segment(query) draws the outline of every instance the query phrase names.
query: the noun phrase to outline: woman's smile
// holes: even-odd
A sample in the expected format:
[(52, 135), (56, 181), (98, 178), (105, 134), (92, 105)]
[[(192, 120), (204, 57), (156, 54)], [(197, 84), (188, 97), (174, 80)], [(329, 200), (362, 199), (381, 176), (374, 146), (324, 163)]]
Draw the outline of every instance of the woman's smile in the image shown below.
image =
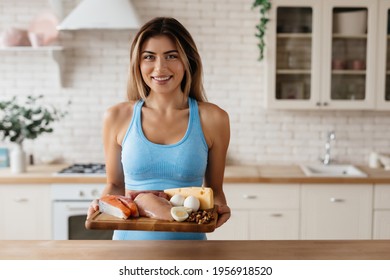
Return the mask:
[(171, 79), (172, 76), (152, 76), (152, 80), (153, 79), (159, 83), (162, 84), (166, 82)]

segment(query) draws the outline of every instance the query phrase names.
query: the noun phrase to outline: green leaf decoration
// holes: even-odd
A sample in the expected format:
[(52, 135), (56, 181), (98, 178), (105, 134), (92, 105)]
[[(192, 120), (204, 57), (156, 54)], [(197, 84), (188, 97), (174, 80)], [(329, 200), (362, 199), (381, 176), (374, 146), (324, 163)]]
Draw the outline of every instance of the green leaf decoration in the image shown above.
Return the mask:
[[(59, 110), (53, 106), (41, 104), (44, 97), (43, 95), (33, 96), (29, 95), (24, 102), (18, 102), (16, 97), (11, 98), (11, 100), (0, 101), (0, 137), (11, 142), (21, 143), (26, 139), (34, 139), (44, 133), (52, 133), (53, 131), (52, 125), (55, 121), (59, 121), (66, 116), (68, 112)], [(67, 104), (68, 107), (71, 103), (70, 101)]]
[(259, 7), (260, 17), (259, 22), (260, 23), (255, 26), (258, 32), (254, 35), (259, 39), (259, 43), (257, 44), (259, 48), (259, 56), (258, 60), (260, 61), (263, 60), (264, 56), (265, 44), (265, 40), (264, 40), (266, 29), (267, 23), (269, 22), (269, 18), (267, 16), (268, 11), (271, 9), (271, 5), (270, 0), (255, 0), (252, 5), (252, 9)]

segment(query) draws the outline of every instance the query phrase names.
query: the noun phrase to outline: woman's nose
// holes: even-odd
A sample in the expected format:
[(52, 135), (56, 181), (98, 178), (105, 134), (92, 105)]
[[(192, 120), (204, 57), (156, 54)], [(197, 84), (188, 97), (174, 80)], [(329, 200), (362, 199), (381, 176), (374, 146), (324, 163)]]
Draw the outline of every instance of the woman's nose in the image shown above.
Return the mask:
[(154, 66), (158, 69), (162, 69), (166, 68), (166, 62), (164, 58), (158, 58), (156, 61), (156, 65)]

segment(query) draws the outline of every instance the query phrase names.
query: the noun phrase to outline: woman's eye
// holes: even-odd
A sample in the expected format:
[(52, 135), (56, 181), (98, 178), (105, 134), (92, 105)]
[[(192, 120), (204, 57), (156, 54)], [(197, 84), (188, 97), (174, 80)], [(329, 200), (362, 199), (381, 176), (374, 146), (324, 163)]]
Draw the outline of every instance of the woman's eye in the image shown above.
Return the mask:
[(144, 58), (144, 60), (152, 60), (153, 58), (153, 56), (151, 55), (146, 55), (142, 58)]
[(172, 59), (170, 60), (175, 59), (177, 58), (177, 55), (171, 54), (172, 55), (168, 55), (167, 58), (168, 59)]

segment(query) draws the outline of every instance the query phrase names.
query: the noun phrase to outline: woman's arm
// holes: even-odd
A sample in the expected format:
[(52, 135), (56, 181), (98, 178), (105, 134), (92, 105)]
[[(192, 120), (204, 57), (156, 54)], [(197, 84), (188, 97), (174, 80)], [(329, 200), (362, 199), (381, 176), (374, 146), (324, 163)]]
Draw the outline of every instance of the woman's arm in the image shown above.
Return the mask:
[(200, 111), (202, 126), (207, 143), (209, 147), (208, 163), (205, 176), (205, 186), (213, 188), (215, 204), (219, 206), (218, 211), (219, 217), (217, 223), (217, 227), (221, 226), (224, 223), (230, 218), (230, 209), (227, 205), (226, 197), (223, 191), (223, 182), (227, 151), (230, 140), (230, 130), (229, 117), (226, 112), (215, 105), (208, 103), (200, 103)]
[[(129, 109), (133, 108), (127, 103), (122, 103), (108, 109), (104, 114), (103, 123), (103, 139), (106, 170), (106, 186), (102, 192), (102, 196), (109, 194), (125, 195), (125, 190), (123, 170), (121, 159), (121, 142), (126, 129), (126, 124), (128, 124), (128, 116), (132, 114)], [(98, 210), (98, 200), (94, 200), (91, 205), (88, 211), (88, 216)]]

